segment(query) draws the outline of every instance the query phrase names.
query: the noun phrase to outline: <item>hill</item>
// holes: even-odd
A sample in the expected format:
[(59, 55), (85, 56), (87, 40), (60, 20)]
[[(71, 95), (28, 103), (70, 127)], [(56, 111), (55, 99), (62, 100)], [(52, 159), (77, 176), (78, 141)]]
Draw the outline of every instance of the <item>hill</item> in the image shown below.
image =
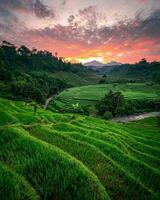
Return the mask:
[(1, 96), (14, 99), (29, 100), (34, 100), (40, 103), (44, 103), (45, 99), (49, 96), (57, 93), (65, 88), (70, 87), (91, 84), (98, 83), (99, 78), (94, 72), (84, 67), (80, 64), (72, 64), (63, 60), (63, 59), (53, 55), (49, 52), (45, 51), (39, 51), (35, 49), (31, 50), (24, 46), (16, 47), (16, 46), (5, 41), (3, 41), (0, 47), (0, 92)]
[(152, 62), (150, 63), (148, 62), (144, 59), (142, 59), (139, 63), (133, 64), (124, 64), (119, 66), (109, 67), (111, 68), (104, 67), (100, 69), (99, 68), (99, 73), (109, 75), (115, 78), (117, 77), (120, 78), (131, 79), (133, 80), (142, 82), (147, 81), (151, 81), (155, 82), (160, 83), (160, 62)]
[(160, 176), (159, 161), (160, 151), (159, 146), (160, 140), (158, 118), (153, 118), (141, 121), (124, 124), (111, 122), (95, 118), (78, 115), (53, 113), (39, 108), (35, 116), (33, 113), (33, 107), (30, 105), (26, 105), (22, 102), (16, 102), (3, 99), (0, 99), (0, 143), (1, 147), (0, 156), (0, 189), (0, 193), (1, 199), (10, 199), (12, 194), (12, 199), (18, 200), (21, 199), (80, 199), (88, 200), (121, 199), (159, 199), (159, 186)]
[(118, 66), (122, 65), (122, 64), (115, 61), (112, 61), (108, 63), (105, 63), (105, 64), (95, 60), (89, 62), (87, 62), (82, 65), (92, 69), (97, 70), (103, 71), (108, 68), (110, 69), (115, 67)]
[(84, 66), (91, 67), (100, 68), (104, 66), (104, 64), (98, 61), (94, 60), (93, 61), (87, 62), (83, 64)]
[(128, 103), (126, 111), (125, 115), (126, 114), (132, 114), (138, 112), (142, 112), (156, 110), (160, 109), (159, 104), (160, 106), (160, 85), (158, 84), (151, 85), (146, 83), (115, 83), (111, 84), (107, 84), (91, 85), (79, 87), (76, 87), (64, 90), (63, 92), (58, 95), (52, 105), (61, 111), (65, 112), (74, 112), (74, 107), (72, 106), (78, 103), (81, 107), (83, 109), (86, 111), (91, 105), (95, 105), (97, 102), (103, 98), (105, 94), (111, 90), (114, 91), (121, 91), (125, 98)]

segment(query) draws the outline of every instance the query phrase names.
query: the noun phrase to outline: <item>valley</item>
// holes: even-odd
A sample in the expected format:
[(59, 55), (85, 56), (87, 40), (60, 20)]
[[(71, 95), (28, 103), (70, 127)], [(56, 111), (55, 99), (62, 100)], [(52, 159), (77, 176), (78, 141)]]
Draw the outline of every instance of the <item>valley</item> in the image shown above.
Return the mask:
[[(4, 40), (0, 47), (0, 200), (145, 200), (160, 200), (160, 194), (159, 188), (160, 178), (160, 84), (158, 75), (160, 62), (134, 64), (127, 66), (122, 65), (118, 66), (119, 76), (114, 70), (105, 73), (87, 68), (80, 63), (72, 63), (45, 50), (30, 49), (23, 45), (18, 47)], [(149, 73), (152, 68), (153, 73)]]

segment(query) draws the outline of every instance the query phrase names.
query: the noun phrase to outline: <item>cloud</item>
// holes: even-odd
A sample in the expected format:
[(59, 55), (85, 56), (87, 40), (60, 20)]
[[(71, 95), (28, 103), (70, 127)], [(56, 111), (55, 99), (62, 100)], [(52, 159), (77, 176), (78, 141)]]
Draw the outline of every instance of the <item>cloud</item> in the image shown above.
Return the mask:
[(86, 24), (83, 24), (89, 29), (95, 29), (97, 26), (98, 15), (97, 8), (96, 6), (89, 6), (81, 10), (79, 10), (79, 14), (78, 12), (80, 19), (80, 21)]
[(137, 0), (141, 3), (147, 3), (149, 1), (147, 0)]
[(140, 28), (142, 32), (145, 36), (152, 37), (160, 36), (160, 9), (155, 11), (146, 19), (144, 20), (140, 23)]
[(41, 18), (50, 17), (54, 18), (55, 16), (54, 12), (52, 11), (54, 10), (52, 10), (47, 6), (43, 4), (40, 0), (36, 0), (36, 1), (33, 5), (34, 11), (37, 17)]
[(18, 43), (18, 36), (23, 32), (26, 30), (26, 26), (25, 28), (24, 23), (21, 22), (15, 14), (6, 8), (0, 6), (0, 40), (6, 40), (10, 41), (11, 40)]
[[(79, 11), (78, 20), (77, 16), (71, 15), (68, 19), (69, 24), (65, 26), (59, 24), (54, 26), (53, 28), (47, 27), (43, 29), (29, 31), (28, 34), (32, 34), (48, 38), (59, 41), (63, 41), (67, 43), (83, 43), (87, 45), (91, 45), (95, 46), (103, 44), (111, 44), (122, 43), (129, 41), (135, 42), (134, 41), (142, 38), (146, 38), (155, 39), (155, 37), (160, 38), (160, 10), (153, 12), (150, 16), (145, 19), (141, 19), (140, 17), (137, 17), (133, 20), (126, 19), (121, 21), (118, 21), (116, 25), (112, 26), (105, 26), (97, 27), (95, 9), (93, 12), (92, 8), (88, 8), (82, 11)], [(84, 17), (86, 21), (81, 22), (77, 21), (82, 18), (80, 17)], [(93, 18), (87, 18), (88, 15), (93, 15)], [(92, 10), (92, 13), (88, 12)]]
[(38, 18), (44, 18), (49, 17), (53, 18), (55, 17), (55, 13), (54, 13), (53, 9), (50, 8), (46, 5), (40, 0), (0, 0), (0, 7), (7, 10), (25, 13), (31, 13), (35, 14)]
[(108, 38), (112, 38), (112, 41), (120, 41), (122, 42), (128, 39), (132, 39), (133, 41), (142, 38), (146, 38), (155, 39), (155, 37), (156, 37), (160, 38), (160, 9), (153, 12), (152, 12), (150, 16), (144, 19), (141, 18), (141, 15), (138, 15), (134, 18), (136, 19), (127, 19), (117, 22), (117, 24), (111, 27), (109, 27), (105, 26), (98, 30), (98, 34), (101, 41), (105, 40), (105, 38), (110, 39)]
[[(49, 50), (53, 52), (57, 51), (62, 57), (68, 57), (73, 60), (82, 59), (89, 57), (103, 57), (104, 61), (113, 60), (124, 62), (136, 61), (144, 57), (148, 57), (152, 59), (156, 59), (160, 57), (159, 51), (160, 47), (159, 43), (160, 39), (160, 8), (150, 14), (148, 17), (144, 17), (143, 12), (137, 13), (134, 19), (124, 19), (111, 26), (108, 26), (104, 23), (99, 26), (99, 21), (101, 20), (105, 21), (104, 17), (99, 13), (96, 6), (89, 6), (83, 9), (79, 10), (77, 14), (73, 14), (68, 17), (68, 22), (67, 25), (57, 24), (52, 27), (48, 27), (37, 29), (21, 28), (23, 25), (12, 12), (11, 9), (16, 10), (27, 11), (29, 2), (29, 7), (39, 18), (41, 17), (45, 18), (52, 14), (47, 10), (50, 8), (41, 6), (42, 1), (25, 0), (19, 1), (23, 4), (18, 7), (17, 5), (18, 0), (13, 1), (9, 0), (12, 4), (8, 5), (6, 2), (5, 7), (0, 6), (0, 15), (9, 22), (3, 23), (0, 19), (0, 40), (4, 35), (6, 40), (13, 42), (22, 43), (31, 47), (35, 46), (36, 48)], [(30, 3), (34, 3), (35, 7)], [(4, 1), (10, 3), (8, 0)], [(2, 0), (0, 0), (1, 4)]]

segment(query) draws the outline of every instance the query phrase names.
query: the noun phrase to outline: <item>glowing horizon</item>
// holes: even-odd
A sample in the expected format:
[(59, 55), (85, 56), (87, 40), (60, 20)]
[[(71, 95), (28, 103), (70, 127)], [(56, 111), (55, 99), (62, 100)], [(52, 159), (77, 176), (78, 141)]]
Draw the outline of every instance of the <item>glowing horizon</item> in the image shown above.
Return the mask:
[(57, 1), (45, 0), (0, 0), (0, 40), (6, 40), (17, 45), (21, 45), (23, 44), (31, 48), (34, 47), (40, 50), (46, 50), (53, 53), (58, 52), (58, 55), (66, 60), (73, 62), (79, 62), (83, 63), (95, 60), (105, 63), (113, 61), (124, 63), (133, 63), (137, 62), (143, 58), (145, 58), (149, 61), (160, 60), (160, 0), (119, 0), (113, 1), (99, 0), (96, 4), (91, 0), (61, 0)]

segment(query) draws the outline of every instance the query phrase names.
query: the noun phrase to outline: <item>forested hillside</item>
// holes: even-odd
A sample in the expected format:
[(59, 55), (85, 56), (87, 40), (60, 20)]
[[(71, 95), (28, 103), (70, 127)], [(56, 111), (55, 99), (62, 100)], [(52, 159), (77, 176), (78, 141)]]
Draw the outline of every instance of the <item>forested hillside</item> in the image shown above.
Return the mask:
[(145, 60), (147, 59), (142, 59), (139, 63), (133, 64), (126, 64), (119, 66), (114, 67), (108, 71), (107, 67), (104, 67), (101, 71), (101, 73), (106, 73), (112, 76), (118, 76), (118, 77), (131, 79), (138, 80), (142, 82), (147, 81), (151, 81), (155, 82), (160, 83), (160, 62), (155, 61), (150, 63)]
[(92, 71), (87, 69), (80, 64), (71, 64), (70, 62), (66, 62), (61, 58), (57, 56), (57, 53), (54, 55), (47, 51), (39, 51), (36, 49), (31, 50), (25, 46), (16, 47), (16, 46), (5, 41), (3, 41), (0, 47), (0, 90), (1, 96), (9, 98), (16, 99), (34, 100), (40, 103), (43, 103), (45, 99), (49, 96), (57, 93), (65, 88), (80, 85), (85, 85), (97, 82), (97, 76)]

